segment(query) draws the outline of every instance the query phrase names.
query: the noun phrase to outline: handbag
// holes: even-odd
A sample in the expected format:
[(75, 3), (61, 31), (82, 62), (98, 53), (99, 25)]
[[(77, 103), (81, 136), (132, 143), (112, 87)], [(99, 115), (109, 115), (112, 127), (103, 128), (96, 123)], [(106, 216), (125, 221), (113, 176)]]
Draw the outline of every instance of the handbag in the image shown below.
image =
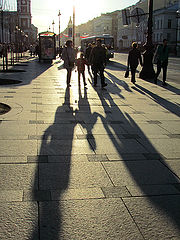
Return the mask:
[(129, 69), (128, 67), (125, 73), (124, 77), (127, 78), (129, 77)]

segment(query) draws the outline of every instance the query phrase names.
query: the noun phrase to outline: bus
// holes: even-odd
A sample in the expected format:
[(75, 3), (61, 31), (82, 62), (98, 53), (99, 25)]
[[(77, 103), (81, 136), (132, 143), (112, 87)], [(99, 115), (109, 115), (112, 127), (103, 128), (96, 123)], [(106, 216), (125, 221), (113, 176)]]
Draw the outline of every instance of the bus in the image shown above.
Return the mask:
[(108, 34), (102, 34), (104, 35), (99, 35), (87, 37), (82, 39), (81, 42), (81, 52), (82, 50), (85, 54), (85, 51), (89, 43), (91, 43), (95, 42), (95, 44), (97, 39), (101, 39), (102, 40), (102, 44), (106, 44), (105, 45), (107, 48), (107, 57), (108, 61), (109, 59), (114, 57), (114, 37)]
[(39, 60), (44, 60), (53, 61), (51, 60), (56, 59), (56, 43), (55, 38), (56, 34), (52, 32), (46, 31), (48, 32), (45, 32), (39, 33)]

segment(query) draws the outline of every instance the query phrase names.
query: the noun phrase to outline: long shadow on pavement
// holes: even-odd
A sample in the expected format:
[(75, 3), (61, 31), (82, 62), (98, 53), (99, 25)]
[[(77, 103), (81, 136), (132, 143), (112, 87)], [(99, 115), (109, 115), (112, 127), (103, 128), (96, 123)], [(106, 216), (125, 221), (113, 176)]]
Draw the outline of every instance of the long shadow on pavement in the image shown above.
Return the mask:
[[(65, 99), (64, 104), (57, 108), (54, 123), (46, 129), (43, 135), (40, 150), (34, 182), (33, 193), (33, 200), (38, 202), (39, 211), (38, 212), (39, 218), (33, 234), (31, 237), (32, 240), (47, 240), (51, 239), (53, 240), (64, 239), (64, 235), (69, 234), (63, 232), (62, 225), (63, 218), (62, 217), (62, 208), (61, 202), (63, 193), (69, 189), (70, 176), (72, 147), (74, 136), (74, 130), (77, 124), (81, 124), (87, 131), (86, 138), (91, 139), (93, 143), (88, 142), (90, 147), (92, 150), (96, 149), (96, 143), (91, 128), (85, 126), (82, 119), (84, 119), (83, 115), (92, 116), (93, 122), (93, 126), (97, 120), (97, 114), (90, 111), (90, 106), (88, 101), (86, 88), (84, 91), (84, 96), (82, 96), (82, 92), (79, 84), (79, 103), (78, 101), (79, 110), (73, 111), (70, 102), (70, 89), (66, 87)], [(65, 118), (63, 125), (58, 121), (64, 119), (60, 115), (64, 113), (68, 113), (68, 120)], [(47, 161), (44, 163), (44, 156)], [(85, 111), (83, 110), (85, 106)]]
[[(64, 104), (56, 109), (55, 120), (53, 124), (46, 129), (43, 135), (38, 160), (35, 178), (34, 180), (33, 197), (34, 200), (38, 201), (39, 213), (39, 221), (33, 234), (31, 238), (33, 240), (37, 239), (37, 233), (39, 234), (38, 239), (46, 240), (53, 239), (60, 239), (59, 235), (61, 230), (61, 209), (60, 202), (62, 193), (68, 188), (71, 162), (71, 155), (74, 132), (75, 122), (68, 125), (68, 129), (63, 132), (63, 128), (65, 128), (64, 124), (58, 124), (58, 118), (64, 111), (66, 109), (70, 115), (73, 115), (73, 111), (70, 105), (70, 95), (69, 88), (67, 88), (66, 91)], [(42, 162), (44, 157), (48, 158), (46, 163)], [(47, 199), (43, 201), (43, 195), (45, 194), (44, 198)], [(69, 139), (64, 140), (66, 136)], [(68, 116), (71, 118), (74, 116)]]
[[(127, 185), (134, 185), (140, 189), (141, 193), (139, 198), (134, 198), (124, 199), (124, 202), (135, 220), (140, 225), (138, 226), (145, 236), (147, 228), (147, 234), (150, 229), (152, 230), (154, 225), (158, 225), (162, 216), (166, 216), (169, 220), (167, 226), (158, 226), (162, 231), (166, 232), (167, 239), (173, 235), (177, 237), (177, 234), (180, 233), (180, 214), (179, 207), (180, 195), (174, 196), (167, 192), (167, 196), (165, 188), (168, 186), (174, 187), (175, 185), (180, 183), (179, 179), (167, 165), (159, 153), (137, 124), (128, 113), (123, 113), (117, 105), (116, 105), (108, 91), (102, 94), (102, 91), (97, 90), (101, 103), (104, 108), (105, 112), (112, 113), (114, 112), (114, 120), (118, 120), (125, 123), (118, 127), (111, 120), (107, 125), (108, 114), (104, 117), (99, 115), (111, 140), (122, 161), (114, 161), (108, 164), (106, 162), (105, 165), (110, 171), (110, 175), (115, 182), (113, 183), (117, 186)], [(155, 208), (155, 213), (152, 209), (147, 211), (147, 207), (142, 206), (145, 202), (140, 196), (144, 196)], [(119, 134), (119, 129), (121, 128), (128, 133), (124, 135), (126, 139), (122, 139)], [(132, 179), (126, 179), (124, 169), (124, 165)], [(172, 233), (171, 228), (169, 227), (172, 222), (177, 230), (176, 233)], [(137, 154), (142, 154), (146, 159), (138, 160)], [(111, 172), (110, 164), (114, 165), (115, 173)], [(131, 130), (139, 135), (135, 137), (132, 137)], [(163, 238), (161, 237), (157, 238), (159, 234), (156, 228), (157, 239)], [(130, 159), (126, 158), (128, 154), (132, 155)], [(116, 137), (110, 137), (114, 134)], [(149, 235), (147, 235), (147, 239), (149, 239)], [(121, 170), (123, 171), (121, 177)], [(119, 176), (116, 178), (113, 176)], [(144, 91), (141, 87), (140, 89)]]
[(176, 104), (169, 101), (164, 98), (161, 97), (154, 93), (150, 91), (138, 84), (137, 84), (132, 88), (135, 90), (136, 90), (144, 95), (145, 94), (147, 96), (151, 97), (151, 99), (172, 113), (173, 113), (179, 117), (180, 117), (180, 107)]

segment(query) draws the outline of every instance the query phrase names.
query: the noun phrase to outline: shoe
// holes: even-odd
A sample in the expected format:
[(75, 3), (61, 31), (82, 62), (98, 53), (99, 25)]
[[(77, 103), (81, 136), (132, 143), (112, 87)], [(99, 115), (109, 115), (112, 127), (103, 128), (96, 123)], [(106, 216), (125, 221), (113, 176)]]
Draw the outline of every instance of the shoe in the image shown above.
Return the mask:
[(107, 85), (107, 83), (103, 83), (105, 84), (102, 84), (102, 88), (106, 87)]
[(87, 83), (84, 83), (84, 86), (87, 86)]
[(167, 86), (166, 82), (164, 82), (163, 81), (162, 86)]
[(67, 87), (71, 87), (71, 85), (69, 84), (67, 84)]

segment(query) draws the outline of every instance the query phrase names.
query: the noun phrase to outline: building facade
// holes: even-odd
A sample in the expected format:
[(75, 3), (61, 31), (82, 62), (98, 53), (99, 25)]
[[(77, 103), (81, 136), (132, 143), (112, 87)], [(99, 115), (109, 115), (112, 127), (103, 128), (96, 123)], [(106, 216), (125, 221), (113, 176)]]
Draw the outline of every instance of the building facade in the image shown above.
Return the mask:
[(172, 4), (174, 3), (170, 3), (170, 4), (163, 8), (158, 10), (155, 10), (153, 16), (154, 14), (154, 20), (153, 37), (153, 41), (155, 44), (162, 43), (163, 39), (167, 39), (170, 50), (170, 52), (176, 54), (177, 36), (178, 31), (177, 28), (178, 24), (177, 19), (178, 3)]
[(19, 20), (18, 24), (19, 28), (23, 30), (29, 37), (31, 33), (31, 0), (17, 0), (17, 6), (18, 22)]

